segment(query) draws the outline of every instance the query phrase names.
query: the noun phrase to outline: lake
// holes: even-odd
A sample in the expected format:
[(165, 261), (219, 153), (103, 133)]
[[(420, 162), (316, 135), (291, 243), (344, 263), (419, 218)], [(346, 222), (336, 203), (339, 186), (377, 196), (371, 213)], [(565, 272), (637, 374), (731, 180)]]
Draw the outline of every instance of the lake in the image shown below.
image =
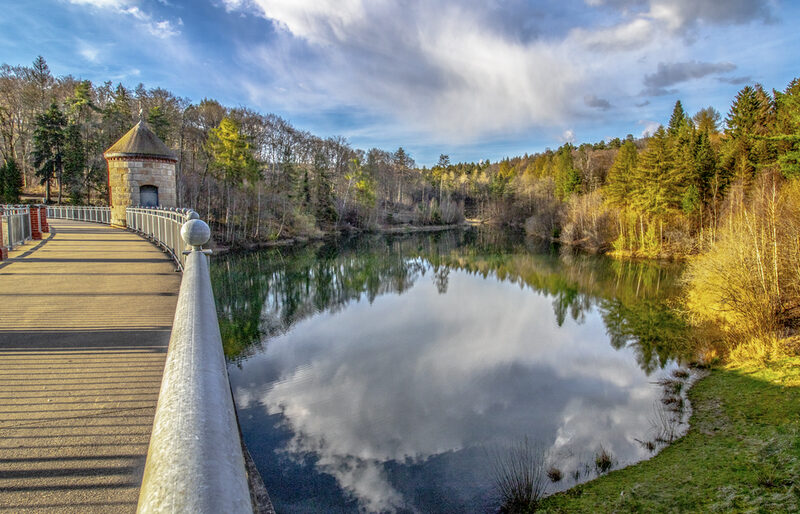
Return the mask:
[(627, 261), (571, 253), (513, 233), (481, 228), (395, 236), (368, 235), (302, 246), (219, 256), (213, 259), (212, 277), (232, 388), (245, 440), (278, 512), (496, 512), (499, 505), (494, 483), (494, 464), (511, 448), (526, 440), (546, 453), (547, 465), (563, 472), (561, 481), (547, 483), (550, 493), (596, 477), (595, 455), (605, 450), (616, 468), (650, 457), (664, 412), (663, 387), (656, 382), (672, 373), (686, 341), (685, 326), (669, 307), (678, 290), (679, 266)]

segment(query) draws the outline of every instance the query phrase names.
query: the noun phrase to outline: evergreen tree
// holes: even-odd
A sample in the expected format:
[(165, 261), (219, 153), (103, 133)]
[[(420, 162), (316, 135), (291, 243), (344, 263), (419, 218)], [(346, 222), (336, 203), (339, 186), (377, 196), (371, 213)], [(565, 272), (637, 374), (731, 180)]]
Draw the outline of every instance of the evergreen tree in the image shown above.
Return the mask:
[(64, 156), (63, 169), (63, 182), (67, 189), (70, 199), (74, 203), (79, 203), (83, 197), (84, 172), (86, 165), (84, 142), (81, 134), (79, 125), (75, 123), (71, 123), (66, 127), (65, 136)]
[(245, 181), (256, 181), (259, 177), (258, 164), (253, 155), (247, 137), (243, 134), (239, 123), (228, 117), (224, 117), (217, 128), (210, 129), (205, 146), (206, 150), (210, 157), (209, 167), (216, 178), (223, 182), (225, 190), (225, 225), (228, 231), (228, 237), (232, 239), (234, 233), (233, 226), (235, 213), (231, 214), (231, 190)]
[(663, 217), (670, 211), (679, 206), (681, 195), (674, 171), (674, 160), (666, 130), (661, 126), (649, 140), (646, 149), (639, 157), (638, 164), (634, 177), (632, 198), (634, 207), (641, 212), (657, 217)]
[(627, 204), (630, 200), (629, 195), (632, 188), (632, 180), (637, 166), (638, 156), (638, 152), (635, 144), (631, 141), (626, 141), (621, 146), (613, 164), (609, 171), (605, 191), (606, 197), (611, 205), (622, 206)]
[[(697, 135), (695, 154), (696, 172), (696, 180), (695, 184), (703, 202), (708, 202), (712, 188), (712, 182), (717, 174), (717, 157), (707, 132), (699, 132)], [(719, 184), (719, 186), (724, 186), (724, 184)]]
[(787, 87), (784, 92), (776, 92), (775, 96), (776, 110), (776, 127), (777, 135), (773, 138), (777, 143), (780, 149), (778, 161), (782, 174), (788, 178), (800, 177), (800, 78), (795, 78)]
[(683, 189), (697, 182), (697, 167), (695, 157), (695, 129), (687, 122), (683, 122), (673, 136), (668, 136), (673, 163), (671, 172), (673, 182)]
[(329, 224), (334, 224), (339, 220), (335, 206), (334, 193), (330, 167), (328, 160), (323, 152), (316, 152), (314, 156), (314, 171), (316, 195), (315, 216), (321, 222)]
[(689, 122), (681, 103), (679, 99), (675, 104), (669, 123), (667, 131), (668, 135), (672, 137), (676, 136), (683, 125)]
[(211, 169), (218, 179), (231, 185), (237, 185), (246, 180), (255, 180), (258, 175), (258, 165), (252, 153), (249, 142), (241, 130), (239, 123), (229, 117), (225, 117), (216, 128), (210, 130), (206, 144), (206, 148), (211, 158)]
[(726, 120), (726, 164), (732, 175), (748, 184), (752, 182), (758, 171), (772, 162), (776, 158), (774, 143), (764, 139), (774, 129), (774, 106), (772, 101), (760, 85), (744, 87), (737, 95)]
[(166, 142), (169, 134), (170, 124), (168, 117), (161, 107), (157, 105), (150, 108), (148, 114), (147, 121), (153, 131), (162, 141)]
[(59, 190), (58, 204), (62, 202), (62, 180), (66, 118), (54, 101), (48, 110), (37, 117), (34, 136), (33, 164), (36, 169), (36, 173), (42, 184), (46, 185), (45, 203), (51, 203), (50, 182), (53, 178), (57, 179)]
[(132, 113), (132, 98), (128, 90), (121, 84), (119, 84), (113, 94), (113, 99), (103, 111), (103, 122), (106, 142), (105, 145), (107, 147), (114, 143), (130, 129), (134, 121), (134, 117)]
[(21, 171), (13, 158), (8, 158), (0, 168), (0, 202), (10, 204), (18, 203), (22, 189), (22, 180)]
[(578, 191), (581, 184), (580, 179), (580, 172), (574, 165), (572, 154), (574, 147), (571, 143), (566, 143), (556, 152), (554, 165), (556, 196), (563, 201), (573, 193)]
[(54, 79), (46, 62), (43, 56), (39, 55), (35, 59), (29, 72), (30, 78), (36, 90), (37, 98), (39, 105), (38, 113), (46, 110), (48, 101), (49, 93), (54, 83)]
[(89, 109), (96, 109), (92, 101), (92, 87), (90, 81), (86, 80), (80, 82), (76, 85), (72, 96), (66, 99), (65, 104), (71, 118), (77, 123), (83, 123), (84, 114)]

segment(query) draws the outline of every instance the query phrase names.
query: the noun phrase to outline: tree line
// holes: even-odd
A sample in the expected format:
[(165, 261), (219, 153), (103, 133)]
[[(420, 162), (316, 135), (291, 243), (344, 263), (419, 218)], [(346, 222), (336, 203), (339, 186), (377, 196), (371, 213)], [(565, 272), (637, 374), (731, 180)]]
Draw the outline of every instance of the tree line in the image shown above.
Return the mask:
[(798, 142), (800, 82), (795, 78), (784, 91), (767, 92), (761, 85), (745, 86), (737, 95), (725, 119), (711, 107), (689, 116), (678, 100), (667, 125), (645, 138), (627, 137), (576, 146), (569, 142), (554, 150), (492, 162), (453, 163), (443, 154), (435, 166), (418, 168), (402, 146), (395, 151), (355, 149), (342, 137), (321, 138), (297, 129), (277, 115), (259, 113), (245, 107), (229, 108), (210, 98), (194, 103), (161, 88), (147, 89), (142, 83), (132, 90), (109, 81), (99, 85), (70, 76), (54, 77), (41, 56), (30, 67), (3, 65), (0, 70), (0, 193), (6, 202), (17, 201), (22, 191), (44, 194), (46, 201), (98, 204), (107, 202), (106, 166), (101, 154), (141, 118), (178, 154), (178, 204), (192, 206), (211, 223), (219, 240), (231, 242), (317, 235), (330, 230), (349, 228), (369, 229), (384, 224), (451, 224), (467, 218), (523, 226), (532, 234), (593, 250), (647, 256), (679, 255), (700, 252), (714, 243), (721, 223), (732, 202), (745, 197), (765, 177), (793, 178), (800, 173)]
[(355, 149), (342, 137), (321, 138), (296, 128), (277, 115), (259, 113), (245, 107), (229, 108), (210, 98), (194, 103), (161, 88), (147, 89), (142, 83), (132, 90), (109, 81), (99, 85), (70, 76), (54, 77), (41, 56), (30, 66), (1, 65), (0, 70), (0, 194), (3, 202), (14, 203), (25, 193), (44, 196), (46, 202), (94, 204), (107, 203), (106, 164), (101, 154), (142, 118), (179, 158), (177, 173), (178, 204), (191, 206), (210, 222), (218, 240), (229, 243), (317, 235), (325, 231), (350, 228), (367, 229), (382, 223), (438, 224), (461, 221), (459, 207), (447, 203), (418, 169), (410, 155), (400, 146), (394, 153), (374, 148), (367, 151)]

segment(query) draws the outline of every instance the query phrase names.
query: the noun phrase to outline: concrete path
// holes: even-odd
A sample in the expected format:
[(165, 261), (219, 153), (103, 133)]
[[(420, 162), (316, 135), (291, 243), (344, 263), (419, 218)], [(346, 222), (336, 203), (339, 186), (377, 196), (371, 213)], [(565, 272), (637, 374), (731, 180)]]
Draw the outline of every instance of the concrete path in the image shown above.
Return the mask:
[(152, 244), (127, 231), (91, 223), (51, 220), (51, 233), (43, 239), (13, 250), (8, 261), (0, 261), (0, 510), (44, 512), (131, 512), (135, 510), (181, 278), (171, 261)]

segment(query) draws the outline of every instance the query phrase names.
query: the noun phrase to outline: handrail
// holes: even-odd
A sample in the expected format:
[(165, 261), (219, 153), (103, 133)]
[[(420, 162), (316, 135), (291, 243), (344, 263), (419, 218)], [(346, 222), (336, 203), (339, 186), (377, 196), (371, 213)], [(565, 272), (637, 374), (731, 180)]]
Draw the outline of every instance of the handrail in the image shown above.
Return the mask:
[(200, 219), (190, 219), (181, 228), (182, 240), (193, 248), (187, 255), (164, 372), (137, 508), (140, 513), (163, 512), (198, 513), (253, 513), (235, 410), (231, 394), (210, 278), (208, 260), (202, 247), (210, 238), (210, 228)]
[(187, 209), (136, 207), (127, 207), (126, 212), (126, 222), (128, 229), (138, 233), (157, 243), (172, 257), (180, 269), (184, 269), (186, 257), (183, 252), (185, 247), (180, 233), (183, 223), (192, 217), (197, 217), (193, 210)]
[(0, 224), (5, 225), (2, 229), (2, 239), (0, 242), (0, 247), (5, 247), (9, 250), (13, 250), (14, 246), (19, 246), (32, 239), (32, 229), (30, 215), (30, 207), (19, 205), (0, 205)]
[[(126, 212), (126, 224), (128, 229), (141, 235), (163, 248), (175, 262), (178, 268), (182, 270), (185, 264), (184, 247), (180, 234), (182, 224), (192, 216), (196, 217), (191, 209), (135, 207), (127, 207)], [(47, 217), (110, 224), (111, 222), (111, 208), (104, 206), (47, 206)]]
[(100, 223), (105, 224), (110, 224), (110, 207), (104, 206), (73, 206), (56, 205), (47, 207), (47, 214), (48, 218), (57, 218)]

